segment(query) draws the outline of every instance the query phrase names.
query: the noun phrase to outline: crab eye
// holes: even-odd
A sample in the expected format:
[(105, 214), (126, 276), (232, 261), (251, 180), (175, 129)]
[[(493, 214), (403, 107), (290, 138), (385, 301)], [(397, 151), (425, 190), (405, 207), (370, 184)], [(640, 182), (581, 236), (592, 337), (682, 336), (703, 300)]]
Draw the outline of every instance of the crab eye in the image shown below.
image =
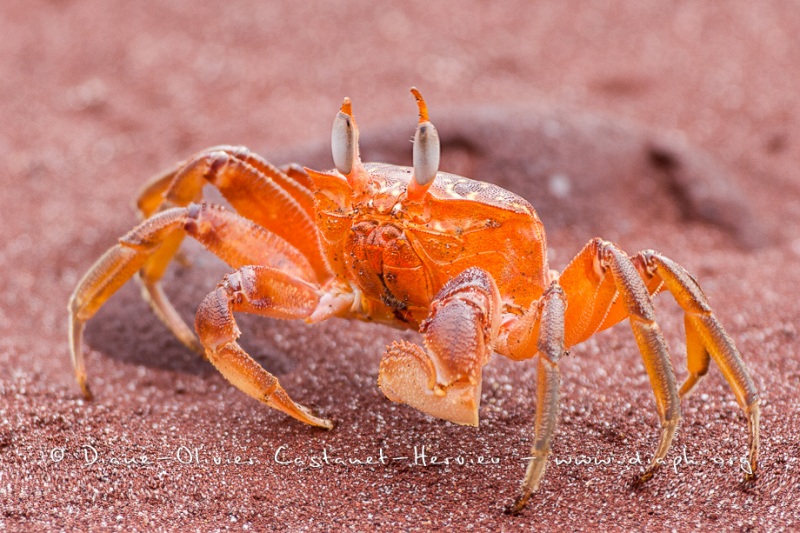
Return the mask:
[(422, 195), (427, 187), (434, 179), (438, 171), (440, 156), (440, 143), (438, 134), (435, 127), (429, 120), (427, 106), (421, 94), (415, 87), (411, 87), (411, 91), (417, 102), (419, 110), (419, 120), (414, 137), (413, 152), (414, 181), (422, 188)]
[(338, 113), (333, 123), (331, 139), (332, 153), (335, 167), (341, 174), (346, 175), (350, 174), (352, 170), (355, 157), (357, 140), (354, 120), (352, 116), (350, 102), (349, 98), (345, 98), (342, 108)]
[(418, 124), (414, 138), (413, 155), (414, 179), (421, 186), (426, 186), (434, 179), (438, 171), (440, 156), (440, 143), (438, 134), (433, 124), (429, 120)]

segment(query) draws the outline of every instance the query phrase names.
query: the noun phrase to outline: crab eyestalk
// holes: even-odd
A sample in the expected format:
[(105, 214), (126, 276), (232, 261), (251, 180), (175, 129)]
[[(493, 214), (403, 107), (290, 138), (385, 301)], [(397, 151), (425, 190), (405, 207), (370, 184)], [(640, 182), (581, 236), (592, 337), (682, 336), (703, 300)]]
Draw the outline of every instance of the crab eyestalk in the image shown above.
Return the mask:
[(368, 180), (360, 160), (358, 145), (358, 129), (352, 111), (352, 105), (350, 99), (345, 97), (342, 105), (333, 122), (331, 138), (332, 155), (336, 169), (347, 178), (349, 184), (355, 189), (360, 189), (359, 185), (364, 185)]
[(357, 132), (352, 114), (352, 108), (349, 98), (345, 98), (340, 110), (334, 120), (331, 137), (332, 153), (335, 167), (342, 174), (346, 176), (350, 174), (352, 170), (354, 160), (356, 156), (357, 140)]
[(417, 102), (419, 110), (419, 120), (415, 134), (413, 148), (413, 177), (408, 187), (408, 200), (417, 201), (422, 199), (437, 175), (440, 159), (440, 140), (434, 124), (429, 120), (427, 106), (421, 94), (416, 88), (412, 86), (411, 91)]

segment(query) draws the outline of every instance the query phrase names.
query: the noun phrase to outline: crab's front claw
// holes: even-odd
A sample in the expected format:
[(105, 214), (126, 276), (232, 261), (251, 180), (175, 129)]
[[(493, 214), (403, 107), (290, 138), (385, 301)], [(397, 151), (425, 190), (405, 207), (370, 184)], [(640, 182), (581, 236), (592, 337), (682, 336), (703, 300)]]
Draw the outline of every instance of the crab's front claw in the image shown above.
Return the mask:
[(432, 416), (467, 426), (478, 426), (478, 408), (481, 396), (481, 379), (480, 374), (475, 378), (465, 378), (446, 385), (437, 382), (436, 371), (432, 361), (421, 347), (409, 342), (402, 341), (394, 343), (386, 349), (378, 376), (378, 385), (386, 396), (394, 402), (404, 403)]
[(432, 416), (463, 425), (477, 426), (481, 389), (481, 377), (479, 372), (476, 377), (463, 377), (450, 383), (438, 383), (436, 369), (432, 361), (420, 346), (402, 340), (389, 346), (381, 361), (378, 382), (379, 386), (389, 400), (409, 405)]
[(493, 342), (497, 335), (500, 297), (496, 284), (488, 273), (478, 268), (469, 268), (445, 284), (432, 301), (428, 318), (420, 324), (420, 331), (423, 335), (425, 348), (406, 342), (397, 342), (389, 346), (380, 364), (379, 386), (390, 400), (407, 404), (433, 416), (459, 424), (477, 426), (481, 389), (481, 374), (483, 366), (488, 362)]

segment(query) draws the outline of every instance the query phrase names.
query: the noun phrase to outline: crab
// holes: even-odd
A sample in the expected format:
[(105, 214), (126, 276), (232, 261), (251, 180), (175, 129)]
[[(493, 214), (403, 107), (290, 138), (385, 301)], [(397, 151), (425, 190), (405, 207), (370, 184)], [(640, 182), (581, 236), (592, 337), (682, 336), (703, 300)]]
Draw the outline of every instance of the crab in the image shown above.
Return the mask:
[[(207, 149), (155, 178), (143, 189), (137, 205), (144, 220), (109, 249), (81, 279), (69, 302), (71, 355), (76, 377), (85, 397), (91, 398), (83, 357), (82, 336), (87, 322), (115, 291), (136, 274), (153, 311), (184, 345), (200, 353), (240, 391), (304, 423), (330, 429), (334, 424), (293, 400), (276, 379), (240, 348), (234, 312), (315, 323), (334, 317), (372, 321), (420, 331), (424, 346), (401, 340), (388, 346), (379, 363), (378, 385), (388, 399), (458, 424), (477, 426), (483, 369), (494, 352), (520, 362), (538, 357), (536, 403), (531, 458), (516, 498), (506, 511), (520, 513), (541, 483), (550, 452), (559, 409), (560, 361), (569, 348), (628, 318), (653, 389), (661, 434), (652, 459), (637, 479), (647, 481), (665, 459), (680, 419), (680, 403), (708, 371), (711, 358), (719, 366), (746, 417), (749, 427), (748, 480), (755, 479), (759, 442), (759, 396), (741, 356), (713, 312), (698, 282), (678, 263), (650, 249), (629, 257), (616, 244), (594, 237), (560, 273), (549, 268), (543, 224), (528, 201), (491, 183), (477, 181), (439, 171), (440, 141), (421, 93), (412, 87), (419, 114), (413, 145), (413, 167), (360, 162), (357, 127), (350, 100), (345, 98), (331, 129), (334, 169), (323, 173), (293, 164), (278, 168), (243, 147), (221, 146)], [(234, 268), (198, 306), (194, 333), (176, 311), (162, 289), (160, 279), (187, 234)], [(651, 298), (662, 290), (671, 293), (684, 312), (688, 375), (679, 389), (663, 333), (657, 324)], [(233, 209), (201, 201), (206, 184), (217, 188)]]

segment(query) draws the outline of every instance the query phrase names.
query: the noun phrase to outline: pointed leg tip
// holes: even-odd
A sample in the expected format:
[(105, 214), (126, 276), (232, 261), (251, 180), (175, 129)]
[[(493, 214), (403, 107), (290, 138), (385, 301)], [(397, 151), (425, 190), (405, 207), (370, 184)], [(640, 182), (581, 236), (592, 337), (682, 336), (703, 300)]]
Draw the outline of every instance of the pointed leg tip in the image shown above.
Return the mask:
[(328, 430), (332, 429), (334, 425), (332, 421), (326, 418), (321, 418), (314, 415), (312, 410), (304, 406), (297, 404), (300, 409), (308, 416), (303, 421), (323, 429)]
[(529, 498), (521, 495), (511, 504), (504, 508), (504, 514), (512, 516), (516, 516), (520, 515), (527, 505)]
[(329, 419), (317, 417), (311, 409), (295, 402), (291, 399), (283, 388), (279, 385), (263, 400), (268, 406), (281, 411), (295, 419), (306, 424), (328, 430), (332, 429), (334, 426), (333, 422)]
[(331, 421), (327, 419), (319, 419), (319, 423), (316, 426), (326, 430), (330, 430), (334, 428), (334, 423)]
[(80, 386), (83, 396), (86, 401), (93, 401), (94, 397), (88, 384), (85, 379), (80, 380)]
[(642, 476), (638, 475), (632, 478), (629, 483), (629, 488), (635, 492), (639, 492), (645, 487), (646, 481), (642, 479)]
[(758, 492), (757, 481), (758, 477), (754, 470), (753, 472), (746, 472), (741, 480), (738, 485), (739, 490), (744, 493), (750, 494)]
[(634, 476), (630, 483), (630, 488), (635, 491), (639, 491), (643, 489), (648, 481), (653, 478), (655, 472), (657, 468), (657, 464), (656, 466), (651, 465), (646, 469), (644, 473)]

